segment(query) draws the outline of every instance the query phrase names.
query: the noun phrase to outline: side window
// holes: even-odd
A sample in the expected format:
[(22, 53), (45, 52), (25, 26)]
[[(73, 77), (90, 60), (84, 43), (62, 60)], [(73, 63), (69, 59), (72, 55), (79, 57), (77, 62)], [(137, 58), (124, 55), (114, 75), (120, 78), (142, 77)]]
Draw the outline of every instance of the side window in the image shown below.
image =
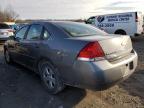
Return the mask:
[(46, 29), (44, 29), (43, 36), (44, 41), (45, 40), (49, 38), (50, 35)]
[(25, 26), (19, 30), (16, 34), (16, 36), (15, 34), (16, 38), (21, 39), (23, 39), (28, 28), (28, 26)]
[(92, 17), (88, 19), (87, 22), (89, 24), (94, 24), (95, 22), (95, 17)]
[(40, 25), (34, 24), (36, 25), (32, 25), (29, 30), (27, 35), (27, 39), (30, 40), (36, 40), (40, 39), (40, 38), (42, 31), (43, 27)]

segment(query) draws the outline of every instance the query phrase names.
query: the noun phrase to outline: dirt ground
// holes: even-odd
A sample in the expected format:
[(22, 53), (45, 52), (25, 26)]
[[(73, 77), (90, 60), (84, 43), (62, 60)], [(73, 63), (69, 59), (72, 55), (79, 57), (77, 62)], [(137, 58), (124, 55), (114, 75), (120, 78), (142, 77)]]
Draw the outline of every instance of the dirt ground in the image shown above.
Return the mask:
[(2, 44), (0, 47), (0, 108), (144, 108), (144, 38), (140, 37), (139, 38), (133, 39), (133, 45), (135, 50), (137, 51), (139, 58), (138, 66), (135, 73), (129, 78), (125, 81), (107, 90), (103, 91), (94, 91), (81, 89), (72, 87), (68, 87), (61, 93), (57, 95), (52, 95), (48, 94), (41, 84), (39, 77), (35, 74), (27, 69), (23, 68), (23, 67), (16, 64), (12, 65), (7, 65), (4, 61), (3, 53), (2, 48)]

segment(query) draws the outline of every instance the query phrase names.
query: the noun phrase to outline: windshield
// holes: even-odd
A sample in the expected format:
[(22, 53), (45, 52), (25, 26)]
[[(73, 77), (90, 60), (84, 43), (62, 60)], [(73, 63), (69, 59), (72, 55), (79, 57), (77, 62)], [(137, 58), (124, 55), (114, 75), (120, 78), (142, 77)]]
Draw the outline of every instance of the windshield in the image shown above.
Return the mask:
[(84, 24), (82, 23), (72, 23), (68, 22), (66, 23), (58, 23), (59, 26), (64, 29), (64, 31), (71, 35), (71, 36), (76, 37), (80, 37), (81, 35), (81, 37), (85, 36), (100, 35), (106, 35), (107, 33), (101, 30), (100, 30), (93, 26)]
[(10, 27), (6, 24), (0, 24), (0, 29), (9, 29)]

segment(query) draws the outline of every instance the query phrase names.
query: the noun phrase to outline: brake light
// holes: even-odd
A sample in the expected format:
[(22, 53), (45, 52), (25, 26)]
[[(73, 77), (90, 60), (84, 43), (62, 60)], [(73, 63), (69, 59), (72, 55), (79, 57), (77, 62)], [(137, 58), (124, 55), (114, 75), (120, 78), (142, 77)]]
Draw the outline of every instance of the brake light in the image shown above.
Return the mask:
[(95, 58), (104, 57), (104, 53), (99, 43), (97, 41), (95, 42), (91, 42), (86, 45), (79, 53), (77, 57), (80, 61), (81, 60), (89, 61)]
[(0, 35), (8, 35), (8, 33), (6, 32), (0, 32)]

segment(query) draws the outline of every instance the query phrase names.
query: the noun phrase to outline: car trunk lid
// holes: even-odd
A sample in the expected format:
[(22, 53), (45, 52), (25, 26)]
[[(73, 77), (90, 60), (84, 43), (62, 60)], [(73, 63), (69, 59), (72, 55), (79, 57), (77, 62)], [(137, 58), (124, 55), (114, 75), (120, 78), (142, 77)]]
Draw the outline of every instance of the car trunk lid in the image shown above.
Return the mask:
[(129, 36), (118, 36), (120, 37), (110, 38), (112, 39), (103, 40), (99, 41), (99, 43), (101, 46), (105, 54), (105, 57), (110, 61), (114, 61), (118, 59), (122, 58), (130, 54), (132, 50), (132, 45), (131, 40)]
[(131, 40), (129, 36), (111, 35), (111, 36), (107, 35), (109, 36), (94, 36), (78, 37), (72, 39), (87, 41), (94, 42), (94, 41), (98, 41), (103, 50), (105, 54), (105, 58), (110, 61), (114, 61), (121, 58), (126, 56), (130, 54), (132, 50), (132, 45)]

